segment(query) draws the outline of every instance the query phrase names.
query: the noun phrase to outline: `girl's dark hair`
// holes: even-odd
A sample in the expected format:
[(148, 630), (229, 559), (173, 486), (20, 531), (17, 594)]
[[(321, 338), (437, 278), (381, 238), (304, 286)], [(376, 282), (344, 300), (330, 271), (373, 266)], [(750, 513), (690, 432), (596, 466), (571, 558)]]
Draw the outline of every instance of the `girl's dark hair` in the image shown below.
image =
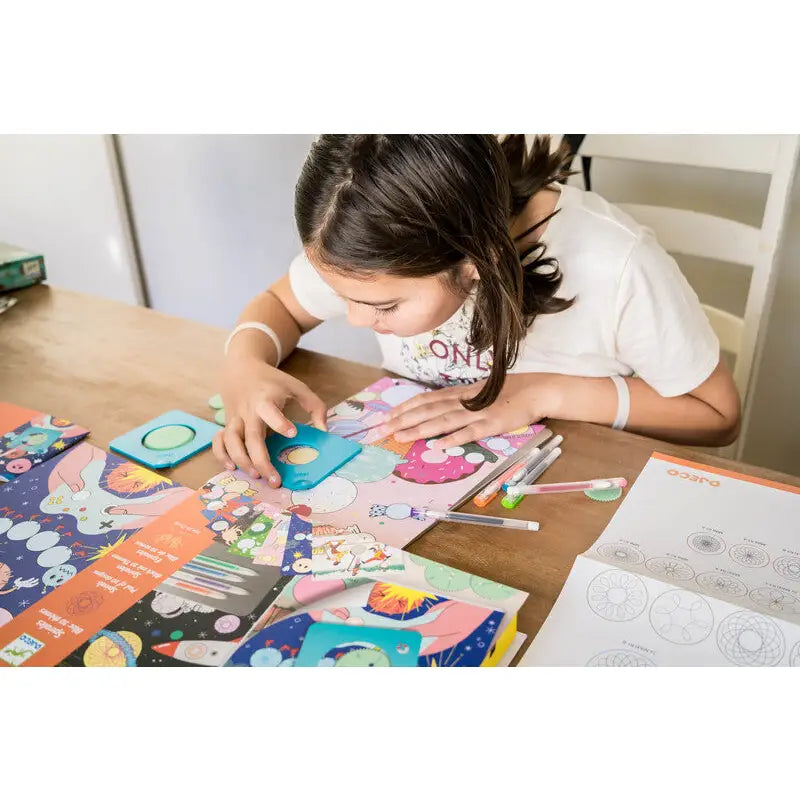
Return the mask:
[(479, 273), (469, 344), (479, 351), (494, 350), (490, 376), (478, 395), (462, 404), (470, 410), (481, 410), (496, 400), (528, 329), (538, 314), (556, 313), (572, 305), (572, 300), (554, 297), (563, 278), (556, 259), (546, 256), (543, 242), (523, 243), (545, 219), (516, 238), (524, 244), (519, 254), (509, 232), (509, 224), (535, 193), (567, 177), (570, 154), (566, 144), (551, 154), (549, 137), (536, 137), (529, 152), (523, 134), (508, 135), (502, 141), (492, 135), (323, 135), (315, 142), (301, 172), (295, 194), (295, 215), (301, 240), (324, 265), (349, 273), (358, 270), (366, 276), (382, 272), (407, 277), (442, 275), (456, 284), (463, 263), (472, 262)]

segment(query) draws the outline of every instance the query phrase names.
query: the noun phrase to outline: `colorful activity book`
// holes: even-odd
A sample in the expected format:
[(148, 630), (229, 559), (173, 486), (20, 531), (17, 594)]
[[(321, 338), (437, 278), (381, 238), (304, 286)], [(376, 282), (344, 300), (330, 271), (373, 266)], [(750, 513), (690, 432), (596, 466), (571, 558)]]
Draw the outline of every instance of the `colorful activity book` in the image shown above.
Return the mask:
[[(373, 417), (425, 389), (408, 381), (385, 378), (334, 409), (329, 421), (333, 433), (353, 433), (363, 452), (313, 489), (299, 492), (276, 491), (238, 471), (218, 474), (196, 492), (88, 443), (74, 444), (88, 432), (80, 427), (0, 403), (0, 428), (13, 432), (3, 440), (45, 451), (29, 455), (47, 456), (0, 487), (0, 666), (71, 664), (89, 666), (204, 666), (241, 665), (346, 664), (459, 666), (496, 665), (515, 639), (517, 613), (528, 594), (399, 550), (434, 523), (419, 512), (429, 505), (441, 508), (456, 505), (520, 447), (529, 446), (541, 427), (531, 427), (439, 454), (422, 442), (404, 446), (371, 430)], [(326, 627), (359, 625), (356, 638)], [(303, 462), (304, 453), (283, 454)]]
[[(444, 595), (380, 581), (367, 580), (351, 586), (329, 587), (330, 594), (290, 612), (252, 635), (233, 654), (229, 663), (233, 666), (293, 666), (309, 632), (318, 623), (349, 626), (352, 636), (339, 644), (349, 647), (363, 641), (358, 634), (363, 629), (385, 629), (397, 632), (413, 632), (420, 637), (417, 661), (418, 666), (481, 666), (484, 662), (491, 663), (495, 652), (499, 661), (514, 634), (493, 649), (493, 643), (504, 612), (488, 607), (469, 604)], [(274, 610), (280, 613), (282, 600), (291, 603), (298, 586), (294, 583), (287, 593), (280, 598)], [(327, 650), (320, 658), (331, 657), (335, 662), (343, 652), (333, 655)], [(390, 667), (393, 653), (388, 652), (382, 658)], [(373, 640), (371, 649), (381, 651), (383, 645)], [(347, 658), (340, 666), (348, 665), (352, 661)]]
[(654, 453), (601, 537), (590, 550), (579, 556), (552, 611), (520, 665), (661, 666), (800, 666), (800, 489)]
[(125, 561), (135, 547), (140, 531), (151, 522), (165, 520), (168, 512), (193, 492), (165, 478), (83, 442), (0, 487), (0, 663), (14, 663), (3, 655), (18, 636), (27, 636), (26, 659), (40, 652), (38, 663), (56, 663), (71, 651), (95, 609), (114, 616), (130, 605), (136, 582), (145, 582), (160, 559), (151, 554), (136, 568)]
[[(258, 499), (323, 525), (343, 530), (356, 521), (362, 531), (374, 535), (378, 541), (400, 548), (410, 543), (436, 522), (424, 516), (425, 508), (445, 509), (459, 505), (509, 457), (543, 430), (543, 426), (529, 426), (510, 433), (442, 451), (432, 450), (429, 442), (399, 443), (392, 437), (383, 437), (379, 427), (373, 427), (394, 407), (427, 389), (409, 380), (386, 377), (381, 379), (334, 408), (328, 419), (328, 430), (362, 445), (362, 452), (312, 489), (299, 491), (272, 489), (266, 484), (259, 484)], [(300, 463), (308, 456), (301, 447), (290, 447), (281, 454), (282, 458)]]
[(8, 482), (61, 453), (88, 435), (89, 431), (66, 420), (6, 403), (0, 403), (0, 483)]
[[(300, 548), (295, 547), (298, 538), (290, 536), (284, 547), (283, 567), (297, 564), (298, 557), (306, 559), (303, 575), (295, 572), (274, 603), (230, 659), (229, 666), (293, 666), (305, 645), (305, 637), (316, 623), (352, 625), (354, 631), (370, 628), (417, 633), (422, 637), (417, 659), (418, 666), (495, 666), (515, 638), (517, 613), (528, 594), (458, 570), (380, 543), (354, 525), (334, 535), (329, 526), (315, 526), (313, 537), (301, 532)], [(323, 653), (319, 666), (327, 666), (330, 658), (343, 667), (357, 658), (354, 654), (340, 663), (339, 658), (350, 649)], [(395, 653), (382, 653), (378, 665), (391, 666)], [(371, 651), (363, 656), (372, 658), (379, 643), (365, 644), (361, 645)], [(370, 570), (375, 554), (380, 554), (378, 565)], [(342, 647), (350, 648), (356, 640), (348, 640)]]

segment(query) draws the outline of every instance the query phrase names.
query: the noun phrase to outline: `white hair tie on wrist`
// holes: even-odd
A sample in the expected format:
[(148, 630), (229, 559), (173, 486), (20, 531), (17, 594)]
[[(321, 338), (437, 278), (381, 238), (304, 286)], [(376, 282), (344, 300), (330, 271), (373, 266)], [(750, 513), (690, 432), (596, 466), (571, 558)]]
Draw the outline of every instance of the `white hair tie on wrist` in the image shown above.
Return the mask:
[(616, 416), (612, 424), (612, 428), (616, 430), (623, 430), (627, 423), (630, 410), (630, 391), (626, 381), (622, 376), (616, 375), (610, 377), (616, 388), (617, 392), (618, 403)]
[(259, 330), (269, 336), (276, 348), (277, 358), (276, 366), (280, 365), (282, 358), (282, 349), (279, 337), (270, 327), (265, 324), (258, 322), (245, 322), (240, 324), (231, 332), (226, 341), (224, 347), (224, 355), (227, 355), (231, 341), (238, 332), (249, 329)]

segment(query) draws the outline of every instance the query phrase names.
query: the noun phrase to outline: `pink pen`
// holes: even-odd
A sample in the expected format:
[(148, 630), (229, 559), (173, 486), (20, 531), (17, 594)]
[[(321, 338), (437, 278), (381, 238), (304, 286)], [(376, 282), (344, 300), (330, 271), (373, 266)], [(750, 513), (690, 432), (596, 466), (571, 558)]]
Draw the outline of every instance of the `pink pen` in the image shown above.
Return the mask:
[(620, 477), (615, 478), (597, 479), (588, 481), (532, 485), (516, 485), (508, 487), (507, 494), (513, 496), (568, 492), (617, 488), (623, 488), (627, 486), (627, 479)]

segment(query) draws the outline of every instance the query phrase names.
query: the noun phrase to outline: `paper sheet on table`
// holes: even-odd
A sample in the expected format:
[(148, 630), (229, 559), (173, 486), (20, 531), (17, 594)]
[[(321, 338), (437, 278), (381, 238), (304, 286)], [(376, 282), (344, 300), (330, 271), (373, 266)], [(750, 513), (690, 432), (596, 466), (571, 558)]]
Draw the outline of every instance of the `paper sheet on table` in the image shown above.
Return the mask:
[(800, 489), (748, 478), (656, 454), (651, 458), (602, 536), (591, 549), (578, 558), (555, 606), (520, 665), (563, 665), (622, 666), (697, 665), (800, 666)]

